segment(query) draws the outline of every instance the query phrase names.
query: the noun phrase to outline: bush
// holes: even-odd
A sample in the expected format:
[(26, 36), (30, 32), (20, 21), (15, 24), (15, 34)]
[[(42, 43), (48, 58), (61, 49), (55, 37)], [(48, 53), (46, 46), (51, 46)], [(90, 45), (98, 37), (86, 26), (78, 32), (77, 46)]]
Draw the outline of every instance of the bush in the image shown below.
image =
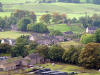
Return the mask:
[(65, 51), (63, 57), (62, 57), (65, 62), (65, 63), (74, 64), (78, 64), (78, 58), (81, 51), (81, 48), (83, 47), (78, 46), (80, 47), (76, 47), (72, 45), (67, 49), (69, 50)]
[(80, 39), (81, 43), (86, 44), (90, 43), (91, 42), (96, 42), (96, 38), (95, 35), (89, 34), (85, 34), (81, 36), (81, 41)]
[(50, 59), (54, 61), (62, 61), (62, 57), (64, 52), (64, 50), (61, 46), (57, 45), (53, 45), (52, 47), (51, 45), (49, 52), (48, 51)]
[(79, 58), (79, 62), (83, 67), (90, 68), (99, 69), (100, 67), (100, 44), (98, 43), (90, 43), (86, 45), (85, 48), (84, 47), (80, 54)]

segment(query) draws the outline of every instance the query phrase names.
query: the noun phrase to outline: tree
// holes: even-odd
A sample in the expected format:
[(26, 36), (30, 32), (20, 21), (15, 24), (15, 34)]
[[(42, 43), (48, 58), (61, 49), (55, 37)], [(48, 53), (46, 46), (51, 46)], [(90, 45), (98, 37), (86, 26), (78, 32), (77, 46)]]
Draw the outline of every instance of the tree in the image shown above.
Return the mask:
[(64, 34), (58, 30), (51, 30), (49, 35), (52, 36), (60, 36)]
[(3, 6), (1, 2), (0, 3), (0, 12), (4, 12), (3, 11), (2, 5)]
[(42, 15), (40, 19), (40, 22), (47, 23), (45, 24), (50, 24), (51, 16), (50, 14), (45, 14), (47, 15)]
[(62, 57), (65, 62), (71, 64), (78, 64), (78, 58), (81, 51), (82, 46), (81, 48), (80, 46), (78, 47), (74, 47), (76, 46), (72, 45), (68, 48), (69, 49), (65, 51), (63, 57)]
[(0, 28), (5, 29), (6, 25), (6, 23), (4, 19), (0, 17)]
[(54, 46), (51, 46), (49, 51), (48, 54), (49, 52), (49, 57), (51, 60), (58, 61), (62, 61), (62, 57), (64, 52), (64, 50), (61, 46), (57, 45), (52, 45)]
[(80, 39), (81, 43), (86, 44), (87, 44), (91, 42), (96, 42), (96, 39), (95, 35), (89, 34), (83, 34), (81, 37), (81, 41)]
[(93, 3), (96, 4), (100, 4), (100, 0), (93, 0)]
[(48, 55), (49, 49), (47, 45), (40, 45), (36, 47), (36, 52), (45, 57), (45, 58), (49, 58), (49, 53)]
[(52, 22), (57, 24), (62, 23), (62, 16), (55, 12), (54, 14), (53, 12), (52, 18)]
[(99, 69), (100, 67), (100, 44), (98, 43), (90, 43), (86, 45), (85, 48), (84, 47), (80, 54), (79, 58), (79, 62), (83, 67), (90, 68)]
[(84, 28), (88, 28), (87, 27), (92, 25), (92, 18), (88, 17), (90, 16), (84, 16), (86, 17), (81, 17), (79, 18), (79, 22), (82, 23)]
[(46, 25), (42, 23), (37, 23), (33, 25), (32, 30), (33, 31), (39, 33), (47, 33), (48, 31), (48, 29)]
[(15, 20), (16, 22), (25, 17), (30, 17), (28, 18), (32, 19), (32, 21), (34, 24), (37, 20), (37, 18), (35, 14), (35, 13), (30, 11), (29, 13), (29, 11), (17, 10), (15, 12), (11, 14), (11, 18), (17, 18)]
[(24, 17), (26, 18), (23, 18), (19, 21), (17, 25), (19, 30), (23, 31), (27, 31), (27, 25), (33, 22), (32, 21), (30, 18)]
[(29, 36), (27, 35), (28, 36), (21, 35), (20, 37), (16, 39), (16, 45), (28, 45), (29, 43)]
[(3, 54), (10, 53), (11, 53), (11, 46), (9, 44), (3, 43), (5, 44), (0, 44), (0, 53), (5, 53)]
[(28, 55), (28, 51), (24, 45), (20, 44), (21, 45), (16, 45), (12, 47), (12, 49), (11, 56), (14, 57), (23, 56), (24, 57)]
[(28, 50), (26, 46), (29, 45), (29, 36), (25, 36), (24, 35), (20, 36), (20, 37), (16, 39), (16, 45), (12, 47), (12, 52), (11, 53), (12, 57), (23, 56), (23, 57), (27, 55), (28, 55)]
[(37, 20), (37, 18), (34, 12), (29, 12), (29, 16), (27, 17), (30, 17), (32, 20), (34, 24)]
[(100, 29), (96, 30), (95, 34), (96, 38), (96, 42), (99, 43), (100, 43)]

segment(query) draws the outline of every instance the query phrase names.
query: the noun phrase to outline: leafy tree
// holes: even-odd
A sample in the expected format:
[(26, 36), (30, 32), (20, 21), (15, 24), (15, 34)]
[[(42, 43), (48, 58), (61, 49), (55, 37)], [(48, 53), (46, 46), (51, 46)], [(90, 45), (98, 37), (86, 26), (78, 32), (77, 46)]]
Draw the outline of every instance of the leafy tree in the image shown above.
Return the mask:
[(20, 37), (16, 39), (16, 45), (12, 47), (12, 52), (11, 53), (12, 57), (23, 56), (23, 57), (27, 55), (28, 55), (28, 48), (25, 46), (29, 45), (29, 39), (28, 41), (29, 37), (30, 36), (25, 36), (24, 35), (20, 36)]
[(21, 19), (25, 17), (30, 17), (28, 18), (32, 19), (33, 23), (35, 23), (37, 19), (37, 18), (34, 12), (25, 11), (21, 10), (16, 10), (15, 12), (11, 14), (11, 18), (15, 18), (13, 19), (17, 22)]
[(88, 18), (86, 15), (85, 17), (81, 17), (79, 18), (79, 22), (82, 23), (84, 28), (85, 28), (92, 25), (92, 17), (91, 19), (88, 15)]
[(62, 61), (62, 57), (64, 52), (64, 50), (61, 46), (57, 45), (53, 45), (52, 47), (51, 45), (49, 52), (48, 51), (50, 59), (56, 61)]
[(100, 27), (100, 16), (97, 20), (96, 18), (93, 22), (93, 25), (97, 27)]
[(38, 45), (36, 42), (30, 42), (29, 45), (29, 47), (31, 50), (36, 48)]
[(47, 15), (42, 15), (40, 19), (40, 23), (41, 22), (48, 24), (49, 24), (51, 19), (51, 15), (49, 14), (45, 14)]
[(4, 29), (6, 27), (6, 23), (4, 19), (0, 17), (0, 28)]
[(37, 23), (33, 25), (32, 30), (33, 31), (39, 33), (47, 33), (48, 31), (48, 29), (46, 25), (42, 23)]
[(65, 62), (71, 64), (78, 64), (78, 58), (81, 51), (82, 46), (81, 48), (80, 46), (78, 47), (74, 47), (76, 46), (72, 45), (68, 48), (69, 49), (65, 51), (63, 57), (62, 57)]
[(34, 24), (37, 20), (37, 18), (34, 12), (29, 12), (29, 16), (26, 16), (32, 19), (32, 20)]
[(89, 34), (83, 34), (81, 37), (81, 41), (80, 39), (81, 43), (86, 44), (87, 44), (91, 42), (96, 42), (96, 39), (95, 35)]
[(0, 3), (0, 12), (4, 12), (3, 11), (2, 5), (3, 6), (1, 2)]
[(57, 24), (62, 22), (62, 16), (55, 12), (54, 14), (53, 12), (52, 18), (52, 22), (56, 23)]
[(96, 38), (96, 42), (99, 43), (100, 43), (100, 29), (96, 30), (95, 34)]
[(29, 36), (28, 35), (26, 36), (23, 35), (21, 36), (20, 37), (16, 39), (16, 45), (28, 45), (29, 43)]
[(13, 46), (12, 48), (12, 52), (11, 53), (12, 57), (24, 56), (22, 57), (24, 57), (28, 55), (28, 51), (24, 45), (20, 44), (20, 45)]
[(30, 18), (24, 17), (26, 18), (23, 18), (19, 21), (17, 25), (19, 30), (23, 31), (27, 31), (27, 25), (33, 22), (32, 21)]
[(60, 36), (64, 34), (58, 30), (51, 30), (49, 35), (52, 36)]
[(79, 58), (79, 62), (83, 67), (90, 68), (99, 69), (100, 67), (100, 44), (98, 43), (90, 43), (86, 45), (85, 48), (84, 47), (80, 54)]
[(49, 56), (48, 51), (49, 53), (49, 49), (47, 45), (40, 45), (36, 47), (36, 52), (45, 57), (46, 58), (50, 57)]
[(5, 44), (0, 44), (0, 53), (10, 53), (11, 51), (11, 46), (9, 44), (3, 43)]
[(96, 4), (100, 4), (100, 0), (93, 0), (93, 3)]
[(27, 30), (30, 31), (32, 31), (33, 25), (34, 24), (28, 24), (27, 26)]

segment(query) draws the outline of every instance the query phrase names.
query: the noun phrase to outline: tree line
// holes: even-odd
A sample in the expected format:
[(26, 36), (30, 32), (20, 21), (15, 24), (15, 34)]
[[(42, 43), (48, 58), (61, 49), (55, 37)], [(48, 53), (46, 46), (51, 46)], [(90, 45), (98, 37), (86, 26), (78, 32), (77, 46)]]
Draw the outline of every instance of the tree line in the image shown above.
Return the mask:
[[(49, 3), (58, 2), (71, 3), (82, 3), (82, 1), (80, 0), (39, 0), (39, 3)], [(96, 4), (100, 4), (100, 1), (98, 0), (87, 0), (83, 2), (86, 3), (91, 3)]]
[(12, 46), (6, 43), (2, 44), (0, 44), (0, 55), (3, 54), (9, 54), (13, 57), (17, 57), (20, 56), (24, 57), (28, 55), (29, 54), (34, 53), (38, 53), (45, 58), (47, 58), (51, 60), (52, 61), (58, 62), (62, 62), (68, 64), (72, 64), (85, 67), (86, 68), (95, 69), (99, 69), (100, 67), (100, 45), (99, 40), (100, 42), (100, 37), (97, 36), (100, 36), (100, 29), (98, 30), (97, 30), (95, 34), (97, 38), (97, 42), (90, 42), (86, 44), (72, 45), (70, 45), (65, 48), (61, 47), (63, 46), (59, 44), (53, 44), (50, 46), (44, 45), (40, 45), (35, 42), (29, 41), (29, 36), (25, 36), (23, 35), (18, 38), (17, 37), (16, 44), (17, 45)]

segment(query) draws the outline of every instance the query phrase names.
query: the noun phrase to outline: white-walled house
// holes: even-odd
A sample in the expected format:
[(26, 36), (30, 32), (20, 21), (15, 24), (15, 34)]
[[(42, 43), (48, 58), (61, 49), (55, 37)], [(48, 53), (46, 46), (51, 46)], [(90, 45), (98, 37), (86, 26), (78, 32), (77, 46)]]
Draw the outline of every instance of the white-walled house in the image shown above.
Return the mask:
[(95, 32), (97, 28), (95, 27), (87, 27), (86, 29), (86, 33), (90, 33), (91, 34), (95, 33)]

